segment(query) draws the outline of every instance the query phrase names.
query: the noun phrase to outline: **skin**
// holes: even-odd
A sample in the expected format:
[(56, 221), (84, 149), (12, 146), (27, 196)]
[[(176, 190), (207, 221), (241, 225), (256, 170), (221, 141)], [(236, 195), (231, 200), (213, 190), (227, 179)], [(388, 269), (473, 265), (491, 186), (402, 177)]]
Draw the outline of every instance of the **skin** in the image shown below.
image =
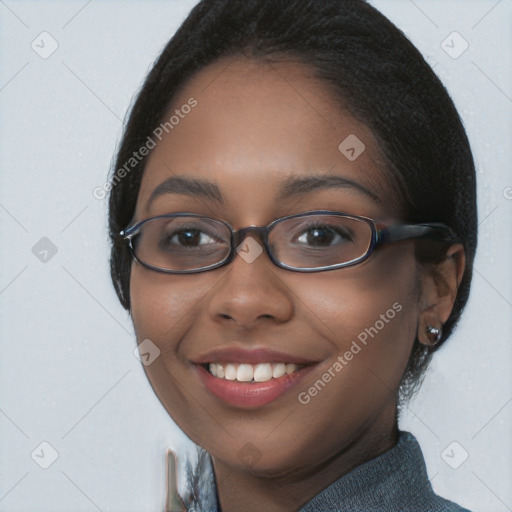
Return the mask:
[[(414, 244), (410, 241), (382, 246), (365, 263), (344, 269), (307, 274), (288, 271), (274, 266), (265, 253), (249, 264), (238, 256), (228, 265), (211, 271), (189, 275), (168, 275), (148, 270), (134, 262), (131, 271), (131, 313), (139, 342), (149, 337), (159, 348), (162, 354), (145, 369), (153, 389), (173, 419), (188, 436), (212, 455), (222, 511), (294, 511), (351, 469), (391, 448), (397, 442), (396, 395), (417, 332), (422, 343), (430, 343), (425, 331), (427, 325), (441, 326), (450, 314), (465, 265), (462, 246), (452, 245), (445, 260), (435, 268), (419, 267), (414, 257)], [(145, 170), (136, 207), (135, 221), (166, 213), (191, 212), (225, 220), (236, 229), (251, 225), (266, 225), (278, 217), (315, 209), (332, 209), (388, 222), (401, 220), (377, 142), (368, 128), (334, 105), (331, 94), (306, 66), (291, 62), (268, 64), (239, 57), (217, 62), (196, 74), (182, 89), (174, 103), (173, 110), (194, 97), (199, 104), (155, 147)], [(248, 411), (226, 405), (203, 387), (190, 361), (217, 347), (272, 348), (321, 362), (305, 380), (268, 405)], [(396, 302), (403, 308), (306, 406), (298, 402), (297, 393), (308, 390), (366, 328), (372, 326)], [(321, 189), (300, 194), (280, 202), (277, 198), (283, 178), (316, 175), (333, 174), (355, 181), (377, 195), (377, 200), (353, 188)], [(222, 192), (224, 203), (171, 193), (147, 203), (154, 189), (172, 175), (214, 180)], [(366, 150), (354, 161), (349, 161), (337, 147), (351, 133), (365, 143)], [(249, 441), (261, 456), (255, 464), (242, 461), (236, 453)]]

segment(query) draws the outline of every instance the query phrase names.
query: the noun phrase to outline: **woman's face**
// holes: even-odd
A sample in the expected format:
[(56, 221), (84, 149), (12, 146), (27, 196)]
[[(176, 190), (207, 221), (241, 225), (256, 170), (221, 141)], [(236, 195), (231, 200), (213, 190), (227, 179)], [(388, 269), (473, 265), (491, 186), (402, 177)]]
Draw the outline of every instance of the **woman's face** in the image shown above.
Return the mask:
[[(225, 465), (267, 475), (313, 472), (363, 439), (368, 446), (390, 438), (395, 424), (396, 392), (410, 353), (418, 322), (418, 272), (412, 242), (384, 245), (361, 265), (324, 272), (301, 273), (275, 267), (264, 251), (251, 263), (237, 254), (229, 265), (202, 273), (175, 276), (151, 271), (134, 262), (131, 271), (131, 306), (138, 341), (149, 339), (160, 349), (160, 356), (144, 369), (160, 401), (183, 431)], [(253, 225), (266, 225), (278, 217), (314, 210), (334, 210), (390, 222), (399, 218), (383, 170), (383, 159), (376, 141), (368, 128), (337, 108), (335, 100), (306, 67), (295, 63), (267, 64), (239, 58), (219, 62), (197, 73), (176, 98), (173, 108), (180, 119), (155, 147), (144, 173), (137, 203), (135, 220), (176, 212), (189, 212), (227, 221), (235, 229)], [(308, 361), (306, 369), (261, 383), (241, 382), (208, 375), (201, 363), (252, 363), (296, 363)], [(198, 187), (177, 188), (168, 183), (167, 192), (149, 201), (154, 190), (172, 176), (212, 183), (209, 194), (192, 194)], [(285, 184), (305, 178), (319, 178), (327, 175), (345, 179), (295, 189), (294, 194), (283, 194)], [(351, 135), (363, 143), (354, 149), (342, 152), (338, 146)], [(180, 109), (193, 98), (198, 103), (192, 108)]]

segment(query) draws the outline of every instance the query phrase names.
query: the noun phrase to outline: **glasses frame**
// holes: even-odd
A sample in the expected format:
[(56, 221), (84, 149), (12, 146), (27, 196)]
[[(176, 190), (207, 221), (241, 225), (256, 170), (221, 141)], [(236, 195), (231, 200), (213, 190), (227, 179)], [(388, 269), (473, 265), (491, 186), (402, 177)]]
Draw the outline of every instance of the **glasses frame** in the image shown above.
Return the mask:
[[(146, 219), (124, 229), (119, 234), (122, 239), (128, 242), (129, 248), (134, 260), (146, 268), (162, 273), (175, 274), (190, 274), (208, 271), (227, 265), (234, 259), (236, 249), (249, 234), (255, 234), (262, 240), (268, 257), (277, 267), (292, 271), (307, 273), (334, 270), (357, 265), (368, 259), (379, 246), (390, 243), (415, 239), (423, 239), (451, 244), (460, 241), (452, 229), (443, 223), (399, 223), (379, 228), (375, 220), (367, 217), (329, 210), (317, 210), (304, 212), (278, 218), (266, 226), (250, 226), (234, 230), (232, 226), (225, 221), (208, 217), (203, 215), (183, 212), (161, 215)], [(371, 227), (372, 235), (368, 249), (364, 255), (348, 262), (321, 267), (303, 268), (298, 268), (287, 265), (275, 258), (269, 246), (268, 237), (271, 230), (278, 224), (289, 219), (314, 215), (340, 216), (365, 222)], [(224, 225), (230, 232), (230, 253), (221, 261), (209, 266), (186, 270), (170, 270), (145, 263), (136, 256), (133, 244), (133, 240), (143, 226), (150, 221), (161, 218), (175, 218), (177, 217), (190, 217), (203, 218)]]

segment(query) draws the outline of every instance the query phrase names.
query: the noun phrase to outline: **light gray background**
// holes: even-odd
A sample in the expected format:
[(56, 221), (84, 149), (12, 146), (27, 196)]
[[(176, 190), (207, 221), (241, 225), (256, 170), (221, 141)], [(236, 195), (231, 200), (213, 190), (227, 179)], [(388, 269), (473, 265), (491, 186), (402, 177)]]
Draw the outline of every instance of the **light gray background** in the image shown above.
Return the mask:
[[(163, 510), (165, 489), (164, 449), (176, 449), (181, 460), (192, 445), (170, 420), (151, 390), (138, 360), (132, 354), (135, 344), (131, 323), (115, 296), (109, 280), (107, 258), (106, 202), (93, 198), (93, 189), (104, 184), (129, 102), (154, 59), (196, 1), (28, 1), (0, 0), (1, 53), (0, 84), (1, 127), (0, 136), (0, 230), (1, 234), (0, 309), (1, 356), (0, 423), (0, 512), (115, 511), (151, 512)], [(373, 0), (373, 4), (401, 28), (421, 50), (450, 91), (468, 131), (478, 168), (480, 236), (472, 295), (462, 321), (449, 343), (436, 357), (421, 392), (404, 414), (400, 427), (411, 430), (420, 440), (435, 490), (475, 511), (496, 512), (512, 510), (512, 394), (511, 361), (512, 305), (511, 252), (512, 200), (511, 149), (512, 133), (511, 0)], [(455, 30), (470, 44), (468, 50), (454, 60), (440, 45)], [(59, 251), (44, 264), (31, 249), (43, 237), (49, 238)], [(49, 51), (51, 41), (39, 35), (46, 30), (58, 43), (58, 49), (45, 60), (31, 48), (32, 41)], [(58, 452), (58, 459), (44, 470), (30, 457), (35, 448), (39, 463), (49, 462), (50, 449), (38, 446), (45, 440)], [(445, 42), (458, 54), (464, 42), (453, 35)], [(462, 459), (464, 449), (470, 457), (455, 470), (441, 458), (447, 453), (453, 466)]]

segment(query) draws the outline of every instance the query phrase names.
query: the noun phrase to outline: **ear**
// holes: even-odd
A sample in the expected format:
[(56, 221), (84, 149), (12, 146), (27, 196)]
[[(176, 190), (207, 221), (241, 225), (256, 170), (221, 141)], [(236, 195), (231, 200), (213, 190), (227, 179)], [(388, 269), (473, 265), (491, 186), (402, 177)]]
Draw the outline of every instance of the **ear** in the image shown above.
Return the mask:
[(435, 345), (436, 341), (428, 331), (429, 326), (440, 329), (450, 316), (465, 269), (466, 259), (463, 244), (452, 244), (446, 252), (444, 259), (437, 263), (430, 263), (424, 264), (423, 273), (421, 280), (420, 309), (418, 323), (418, 340), (425, 345)]

